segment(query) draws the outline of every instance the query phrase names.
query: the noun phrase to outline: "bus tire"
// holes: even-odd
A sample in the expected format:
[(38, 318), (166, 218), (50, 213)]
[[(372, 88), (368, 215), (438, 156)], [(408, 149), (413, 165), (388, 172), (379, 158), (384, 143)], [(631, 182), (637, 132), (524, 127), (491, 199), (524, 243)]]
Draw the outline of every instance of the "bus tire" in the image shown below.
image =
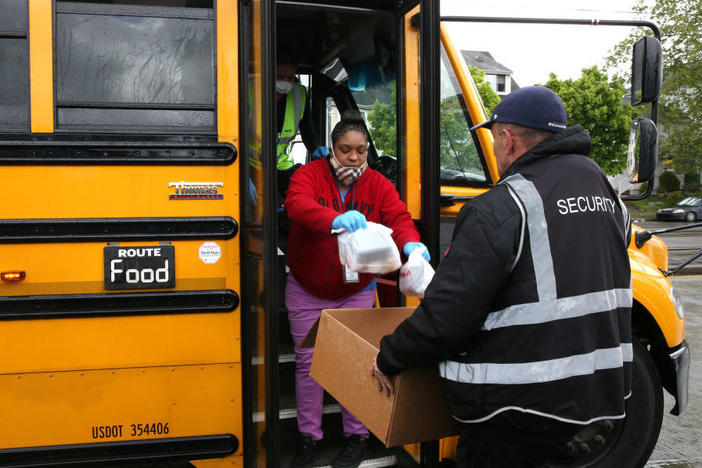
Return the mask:
[(626, 418), (619, 420), (601, 421), (588, 426), (569, 442), (569, 447), (572, 457), (568, 463), (548, 463), (548, 467), (591, 468), (637, 468), (645, 465), (657, 442), (663, 420), (663, 394), (659, 374), (650, 354), (637, 338), (633, 339), (633, 352), (634, 356), (632, 382), (632, 392), (626, 403)]

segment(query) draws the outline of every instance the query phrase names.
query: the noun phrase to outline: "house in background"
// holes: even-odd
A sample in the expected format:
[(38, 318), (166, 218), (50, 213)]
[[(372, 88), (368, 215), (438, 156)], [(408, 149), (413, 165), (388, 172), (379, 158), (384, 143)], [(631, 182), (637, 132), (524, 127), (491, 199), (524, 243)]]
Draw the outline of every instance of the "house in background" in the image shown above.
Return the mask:
[(519, 88), (519, 87), (512, 77), (513, 71), (495, 60), (489, 52), (485, 51), (462, 50), (461, 52), (467, 65), (482, 69), (485, 73), (485, 81), (491, 84), (492, 88), (502, 97)]

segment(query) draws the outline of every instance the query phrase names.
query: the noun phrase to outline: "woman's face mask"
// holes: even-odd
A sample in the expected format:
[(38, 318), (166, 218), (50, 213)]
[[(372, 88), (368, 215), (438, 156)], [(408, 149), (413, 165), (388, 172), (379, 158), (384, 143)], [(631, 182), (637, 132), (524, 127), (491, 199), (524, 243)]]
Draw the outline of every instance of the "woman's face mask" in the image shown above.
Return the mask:
[(357, 180), (363, 173), (367, 167), (367, 151), (368, 141), (364, 135), (356, 131), (349, 131), (337, 140), (331, 153), (330, 162), (337, 178), (343, 185), (348, 186)]
[(275, 84), (276, 92), (280, 93), (281, 94), (288, 94), (293, 88), (293, 83), (287, 81), (277, 80)]

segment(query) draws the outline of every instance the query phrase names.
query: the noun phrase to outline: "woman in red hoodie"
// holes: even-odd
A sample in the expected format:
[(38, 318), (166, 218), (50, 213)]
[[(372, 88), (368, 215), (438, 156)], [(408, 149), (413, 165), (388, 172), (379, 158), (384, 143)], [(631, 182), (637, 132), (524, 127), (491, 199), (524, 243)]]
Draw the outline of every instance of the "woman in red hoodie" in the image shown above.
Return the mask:
[[(340, 263), (336, 236), (330, 231), (343, 228), (350, 232), (365, 228), (367, 221), (383, 224), (393, 230), (392, 236), (399, 249), (407, 255), (416, 248), (422, 248), (427, 260), (429, 256), (410, 215), (392, 183), (378, 172), (368, 167), (366, 160), (369, 136), (360, 114), (356, 111), (346, 111), (332, 133), (332, 151), (328, 157), (313, 161), (296, 171), (291, 180), (286, 194), (285, 207), (290, 220), (290, 230), (287, 260), (290, 269), (286, 289), (286, 304), (296, 352), (296, 389), (298, 428), (301, 435), (300, 448), (292, 464), (293, 468), (310, 466), (314, 444), (323, 437), (321, 426), (323, 390), (309, 375), (313, 349), (299, 349), (300, 343), (324, 308), (368, 308), (374, 305), (376, 283), (374, 275), (350, 272)], [(342, 418), (347, 444), (332, 464), (336, 468), (354, 468), (363, 460), (368, 430), (342, 406)]]

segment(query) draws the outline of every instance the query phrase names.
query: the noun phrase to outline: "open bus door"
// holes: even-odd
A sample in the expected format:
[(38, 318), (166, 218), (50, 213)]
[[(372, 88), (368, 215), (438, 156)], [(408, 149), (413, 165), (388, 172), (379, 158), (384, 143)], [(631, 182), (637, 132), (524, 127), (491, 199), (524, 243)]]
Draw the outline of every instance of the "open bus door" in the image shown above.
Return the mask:
[[(307, 76), (310, 110), (322, 144), (330, 145), (329, 135), (341, 112), (347, 109), (358, 109), (368, 117), (375, 104), (386, 107), (394, 116), (390, 125), (396, 133), (394, 149), (378, 148), (370, 141), (369, 164), (392, 180), (407, 203), (434, 258), (438, 258), (438, 225), (439, 207), (437, 150), (438, 146), (438, 83), (432, 79), (438, 64), (438, 2), (408, 2), (404, 5), (386, 1), (361, 2), (345, 5), (336, 2), (270, 1), (241, 3), (241, 83), (241, 150), (242, 184), (253, 180), (258, 198), (255, 203), (243, 184), (242, 275), (242, 332), (245, 409), (244, 414), (244, 454), (246, 466), (286, 466), (293, 456), (298, 438), (294, 392), (294, 355), (284, 306), (286, 233), (286, 220), (277, 186), (275, 159), (276, 114), (274, 84), (277, 47), (283, 44), (292, 47), (298, 63), (298, 74)], [(435, 466), (438, 461), (438, 444), (432, 443), (403, 448), (384, 449), (376, 440), (370, 447), (366, 460), (374, 466), (413, 465)], [(327, 396), (322, 407), (326, 446), (313, 462), (315, 466), (328, 464), (342, 446), (338, 404)], [(379, 130), (368, 126), (372, 141)], [(427, 15), (416, 15), (420, 7)], [(395, 304), (399, 297), (394, 287)]]

